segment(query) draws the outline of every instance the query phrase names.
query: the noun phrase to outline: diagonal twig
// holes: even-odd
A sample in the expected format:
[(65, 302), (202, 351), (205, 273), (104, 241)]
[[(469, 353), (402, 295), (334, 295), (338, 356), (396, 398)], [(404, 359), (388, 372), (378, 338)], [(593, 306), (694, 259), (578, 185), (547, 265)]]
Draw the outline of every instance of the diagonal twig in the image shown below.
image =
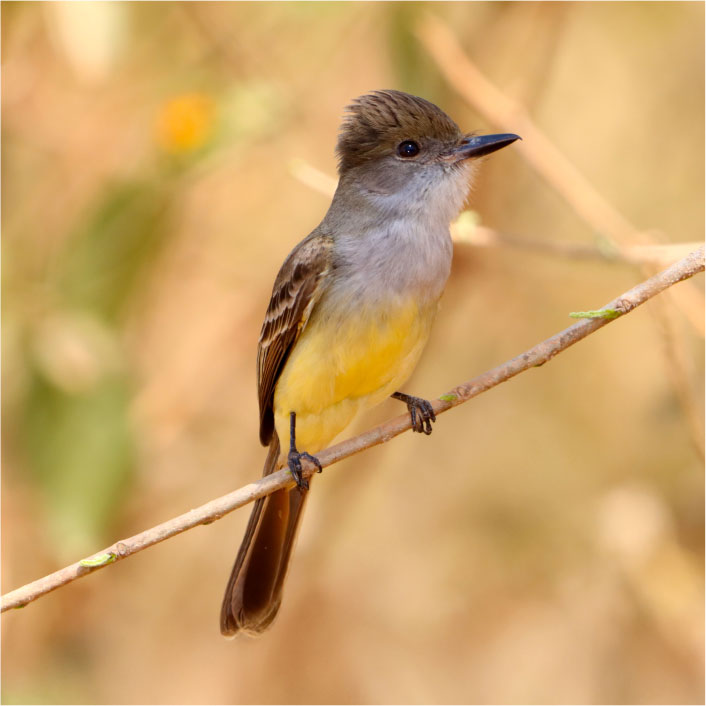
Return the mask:
[[(704, 270), (704, 248), (703, 246), (675, 264), (634, 287), (609, 303), (598, 312), (598, 318), (585, 318), (512, 359), (460, 385), (433, 402), (436, 415), (455, 407), (529, 369), (546, 363), (560, 352), (672, 286)], [(293, 483), (290, 472), (281, 470), (131, 537), (115, 543), (92, 557), (73, 564), (2, 596), (2, 611), (21, 607), (62, 586), (97, 570), (201, 524), (208, 524), (230, 512), (272, 492)], [(411, 428), (409, 415), (405, 414), (391, 419), (379, 426), (331, 447), (317, 455), (323, 467), (387, 441)], [(309, 477), (316, 469), (312, 463), (305, 462), (304, 475)], [(604, 312), (606, 318), (600, 318), (600, 311)]]

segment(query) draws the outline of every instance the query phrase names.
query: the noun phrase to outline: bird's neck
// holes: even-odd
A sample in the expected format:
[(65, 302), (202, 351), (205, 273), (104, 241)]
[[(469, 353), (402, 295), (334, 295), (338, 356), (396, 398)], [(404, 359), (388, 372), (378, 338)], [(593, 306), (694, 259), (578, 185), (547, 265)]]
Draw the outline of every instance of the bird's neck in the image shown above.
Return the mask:
[(442, 207), (432, 202), (425, 209), (414, 203), (405, 207), (402, 200), (342, 184), (339, 188), (321, 227), (323, 231), (334, 237), (334, 265), (338, 276), (347, 282), (346, 291), (349, 296), (353, 292), (361, 303), (373, 303), (384, 298), (395, 297), (401, 299), (414, 298), (423, 306), (435, 304), (443, 292), (450, 270), (452, 255), (452, 245), (449, 233), (449, 222), (459, 209), (453, 203), (454, 212), (450, 216), (448, 204)]

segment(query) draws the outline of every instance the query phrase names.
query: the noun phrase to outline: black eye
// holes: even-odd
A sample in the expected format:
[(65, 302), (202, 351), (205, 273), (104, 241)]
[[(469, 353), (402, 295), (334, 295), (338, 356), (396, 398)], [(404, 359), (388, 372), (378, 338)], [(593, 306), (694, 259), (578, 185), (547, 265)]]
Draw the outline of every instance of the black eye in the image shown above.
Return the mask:
[(400, 157), (407, 158), (415, 157), (420, 151), (419, 145), (415, 142), (410, 140), (406, 140), (399, 144), (397, 148), (397, 152)]

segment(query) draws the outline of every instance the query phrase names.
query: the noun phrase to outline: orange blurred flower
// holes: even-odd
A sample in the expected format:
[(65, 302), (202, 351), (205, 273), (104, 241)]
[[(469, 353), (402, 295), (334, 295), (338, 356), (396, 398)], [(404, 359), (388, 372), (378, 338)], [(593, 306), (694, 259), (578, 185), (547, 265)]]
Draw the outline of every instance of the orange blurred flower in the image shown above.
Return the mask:
[(203, 146), (212, 135), (215, 121), (215, 104), (213, 99), (201, 93), (188, 93), (174, 97), (165, 103), (157, 116), (155, 128), (157, 143), (165, 150), (172, 153), (182, 153), (194, 151)]

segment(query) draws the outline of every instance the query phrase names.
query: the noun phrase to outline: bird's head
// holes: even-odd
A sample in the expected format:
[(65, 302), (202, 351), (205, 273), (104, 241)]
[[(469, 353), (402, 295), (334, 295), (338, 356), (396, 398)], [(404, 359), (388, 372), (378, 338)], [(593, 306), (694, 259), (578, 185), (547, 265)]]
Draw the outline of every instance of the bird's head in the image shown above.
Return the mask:
[(435, 105), (425, 99), (395, 90), (379, 90), (364, 95), (354, 100), (348, 108), (341, 127), (337, 147), (340, 179), (356, 184), (382, 200), (411, 200), (418, 205), (424, 207), (435, 201), (449, 202), (449, 210), (459, 211), (469, 187), (469, 171), (474, 160), (509, 145), (520, 137), (513, 134), (480, 135), (464, 134), (450, 117)]

